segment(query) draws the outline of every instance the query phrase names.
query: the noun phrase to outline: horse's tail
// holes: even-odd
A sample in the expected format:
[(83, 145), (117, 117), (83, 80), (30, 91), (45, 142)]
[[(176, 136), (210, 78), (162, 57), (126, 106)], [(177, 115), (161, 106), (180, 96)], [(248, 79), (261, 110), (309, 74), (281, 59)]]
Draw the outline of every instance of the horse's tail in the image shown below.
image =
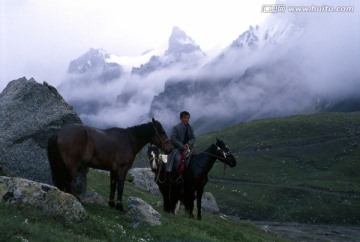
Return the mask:
[(61, 158), (61, 157), (60, 153), (58, 149), (57, 137), (56, 133), (49, 138), (48, 143), (48, 148), (47, 152), (51, 170), (53, 183), (56, 187), (63, 191), (65, 191), (67, 182), (67, 177), (68, 170)]

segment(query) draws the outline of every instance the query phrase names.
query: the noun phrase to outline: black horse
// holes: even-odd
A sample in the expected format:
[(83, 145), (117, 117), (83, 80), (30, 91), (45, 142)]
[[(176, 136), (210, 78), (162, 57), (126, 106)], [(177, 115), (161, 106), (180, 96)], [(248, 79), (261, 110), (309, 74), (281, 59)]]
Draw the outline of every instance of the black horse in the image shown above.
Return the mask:
[(159, 149), (155, 146), (149, 145), (147, 153), (149, 160), (150, 166), (152, 170), (155, 174), (155, 180), (163, 197), (163, 208), (165, 212), (170, 213), (175, 213), (176, 205), (178, 201), (182, 200), (181, 194), (182, 186), (180, 186), (174, 182), (174, 176), (173, 172), (170, 173), (166, 172), (166, 167), (167, 157), (161, 156)]
[(137, 154), (147, 143), (151, 143), (162, 149), (166, 152), (170, 152), (173, 147), (169, 139), (160, 122), (152, 118), (152, 122), (124, 129), (122, 128), (113, 128), (102, 130), (83, 125), (75, 124), (68, 125), (61, 129), (48, 140), (48, 157), (52, 173), (53, 182), (56, 187), (63, 191), (76, 195), (73, 189), (72, 184), (76, 174), (83, 166), (110, 171), (110, 194), (109, 207), (115, 207), (115, 201), (114, 199), (116, 187), (118, 192), (116, 208), (123, 211), (122, 199), (125, 177), (133, 162)]
[(155, 179), (163, 196), (164, 210), (169, 213), (175, 213), (176, 203), (180, 200), (182, 200), (184, 204), (186, 212), (190, 218), (194, 217), (193, 213), (195, 197), (197, 202), (197, 218), (201, 221), (201, 201), (205, 186), (208, 180), (208, 174), (212, 168), (216, 160), (218, 160), (231, 167), (235, 167), (237, 162), (223, 141), (216, 139), (216, 143), (211, 145), (205, 151), (191, 157), (188, 166), (186, 166), (183, 172), (183, 184), (178, 184), (174, 182), (172, 173), (165, 172), (166, 164), (160, 161), (158, 157), (154, 158), (159, 153), (156, 147), (149, 146), (148, 153), (150, 161), (154, 160), (158, 161), (157, 164), (158, 168), (155, 171)]

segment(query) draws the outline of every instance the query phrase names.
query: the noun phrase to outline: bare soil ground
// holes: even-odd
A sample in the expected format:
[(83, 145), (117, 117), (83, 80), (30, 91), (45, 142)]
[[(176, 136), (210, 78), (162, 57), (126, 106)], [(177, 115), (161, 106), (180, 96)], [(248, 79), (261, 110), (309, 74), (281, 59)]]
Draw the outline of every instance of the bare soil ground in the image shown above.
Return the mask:
[(290, 239), (291, 241), (302, 242), (324, 241), (329, 242), (360, 242), (360, 226), (350, 226), (320, 225), (309, 224), (295, 223), (275, 222), (253, 221), (248, 221), (260, 227), (263, 230)]

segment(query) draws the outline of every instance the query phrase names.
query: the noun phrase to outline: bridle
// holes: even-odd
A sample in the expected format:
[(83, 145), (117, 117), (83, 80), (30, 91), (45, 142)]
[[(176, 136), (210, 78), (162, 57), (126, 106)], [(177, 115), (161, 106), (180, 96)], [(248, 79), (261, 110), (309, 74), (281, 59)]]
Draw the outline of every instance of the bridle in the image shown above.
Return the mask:
[(163, 183), (161, 184), (165, 183), (166, 179), (166, 177), (164, 177), (164, 180), (161, 180), (160, 177), (161, 172), (163, 168), (163, 166), (161, 165), (159, 165), (159, 156), (157, 156), (152, 150), (151, 155), (152, 156), (149, 160), (150, 164), (153, 161), (155, 161), (158, 167), (158, 170), (157, 175), (155, 172), (155, 181), (158, 182)]
[(157, 161), (158, 160), (155, 153), (152, 151), (151, 154), (152, 158), (149, 159), (149, 162), (152, 162), (153, 160)]
[(217, 151), (218, 151), (220, 150), (223, 154), (224, 158), (221, 160), (223, 163), (224, 164), (223, 177), (225, 177), (225, 173), (227, 164), (225, 161), (227, 157), (227, 156), (232, 155), (230, 151), (229, 150), (226, 152), (219, 147), (215, 144), (217, 147)]
[[(149, 162), (151, 167), (151, 169), (156, 169), (159, 167), (158, 162), (159, 160), (156, 155), (154, 151), (151, 151), (150, 156), (151, 154), (151, 158), (149, 158)], [(152, 164), (155, 163), (155, 166)], [(156, 168), (155, 167), (156, 165)]]
[(227, 165), (225, 161), (227, 157), (227, 156), (231, 155), (231, 152), (229, 151), (226, 152), (218, 146), (219, 145), (214, 144), (216, 147), (217, 148), (216, 153), (219, 151), (221, 151), (223, 155), (223, 157), (215, 155), (211, 153), (205, 152), (201, 152), (207, 154), (214, 157), (218, 159), (224, 163), (224, 168), (223, 177), (225, 176), (225, 172), (226, 168)]
[(218, 146), (219, 145), (214, 144), (216, 147), (217, 148), (216, 153), (220, 152), (218, 151), (222, 152), (223, 157), (216, 155), (215, 155), (211, 153), (205, 152), (201, 152), (207, 154), (216, 158), (222, 161), (226, 160), (227, 156), (231, 155), (231, 152), (229, 151), (226, 152)]
[(163, 140), (160, 135), (154, 123), (155, 122), (152, 122), (154, 130), (155, 130), (155, 133), (160, 140), (162, 144), (161, 149), (165, 148), (164, 147), (165, 142), (169, 141), (169, 140), (168, 136), (167, 138)]

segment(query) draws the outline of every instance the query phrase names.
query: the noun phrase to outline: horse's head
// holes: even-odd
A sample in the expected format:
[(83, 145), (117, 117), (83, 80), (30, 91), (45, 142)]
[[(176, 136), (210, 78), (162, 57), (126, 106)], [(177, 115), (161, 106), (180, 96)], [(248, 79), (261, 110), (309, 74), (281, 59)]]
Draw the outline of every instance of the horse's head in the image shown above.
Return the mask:
[(169, 139), (160, 122), (152, 118), (152, 123), (155, 130), (155, 135), (154, 135), (152, 143), (162, 150), (167, 154), (169, 154), (173, 148), (173, 146)]
[(229, 150), (226, 145), (222, 140), (218, 139), (216, 139), (217, 153), (218, 156), (223, 158), (223, 162), (231, 167), (235, 167), (237, 162), (235, 158)]
[(151, 169), (153, 172), (157, 172), (155, 171), (158, 170), (159, 164), (158, 165), (159, 159), (159, 153), (160, 155), (159, 149), (155, 146), (149, 145), (148, 148), (147, 153)]

